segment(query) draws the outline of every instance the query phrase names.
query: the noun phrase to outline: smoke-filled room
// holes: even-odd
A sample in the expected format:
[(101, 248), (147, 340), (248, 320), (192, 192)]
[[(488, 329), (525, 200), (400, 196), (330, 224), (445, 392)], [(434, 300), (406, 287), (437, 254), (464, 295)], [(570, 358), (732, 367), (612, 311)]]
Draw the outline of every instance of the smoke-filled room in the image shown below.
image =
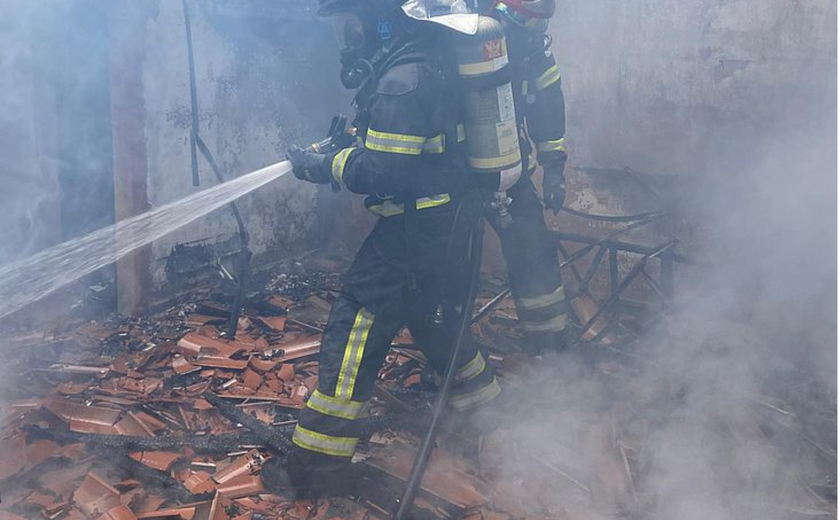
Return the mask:
[(0, 235), (0, 520), (837, 520), (838, 387), (838, 6), (826, 0), (0, 0), (0, 207), (7, 218)]

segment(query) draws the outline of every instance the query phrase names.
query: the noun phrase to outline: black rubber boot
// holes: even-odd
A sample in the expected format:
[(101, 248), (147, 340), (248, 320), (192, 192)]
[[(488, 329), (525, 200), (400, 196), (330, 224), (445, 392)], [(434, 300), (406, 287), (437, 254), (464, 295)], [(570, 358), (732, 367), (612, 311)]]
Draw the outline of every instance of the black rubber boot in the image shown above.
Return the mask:
[(326, 456), (300, 449), (296, 449), (288, 457), (282, 458), (276, 457), (269, 460), (263, 467), (261, 473), (264, 486), (267, 491), (294, 499), (315, 499), (327, 497), (340, 497), (348, 495), (352, 490), (354, 482), (353, 473), (353, 467), (349, 459)]

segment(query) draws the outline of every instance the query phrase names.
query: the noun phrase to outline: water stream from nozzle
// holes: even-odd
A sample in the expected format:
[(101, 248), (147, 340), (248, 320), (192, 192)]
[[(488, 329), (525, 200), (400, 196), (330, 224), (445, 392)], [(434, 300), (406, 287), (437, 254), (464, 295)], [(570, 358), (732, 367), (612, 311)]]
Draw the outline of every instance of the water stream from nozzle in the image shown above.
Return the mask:
[(15, 312), (80, 278), (114, 262), (161, 237), (259, 188), (291, 171), (291, 165), (287, 160), (239, 177), (233, 180), (196, 193), (80, 237), (52, 247), (27, 258), (0, 267), (0, 318)]

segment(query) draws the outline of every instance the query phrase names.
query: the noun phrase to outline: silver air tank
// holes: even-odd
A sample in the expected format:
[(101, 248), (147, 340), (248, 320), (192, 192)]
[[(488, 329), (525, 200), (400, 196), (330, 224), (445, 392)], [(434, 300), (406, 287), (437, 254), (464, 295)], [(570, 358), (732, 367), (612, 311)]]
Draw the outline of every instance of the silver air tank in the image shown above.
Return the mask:
[(493, 18), (480, 16), (476, 35), (457, 34), (454, 49), (460, 76), (463, 82), (463, 101), (465, 116), (465, 132), (469, 165), (480, 174), (498, 175), (498, 182), (493, 191), (503, 192), (512, 186), (521, 176), (522, 162), (513, 92), (510, 75), (507, 48), (503, 26)]

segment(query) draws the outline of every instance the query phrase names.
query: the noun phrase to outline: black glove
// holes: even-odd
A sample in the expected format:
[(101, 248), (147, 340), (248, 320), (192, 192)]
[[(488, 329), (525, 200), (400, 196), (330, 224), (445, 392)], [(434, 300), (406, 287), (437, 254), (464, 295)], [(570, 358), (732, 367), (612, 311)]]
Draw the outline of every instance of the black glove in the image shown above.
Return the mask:
[(556, 214), (561, 210), (564, 204), (566, 189), (565, 177), (564, 173), (566, 161), (565, 153), (562, 158), (549, 164), (543, 165), (544, 169), (543, 182), (542, 186), (545, 206)]
[(288, 150), (286, 158), (292, 163), (294, 175), (299, 179), (304, 180), (318, 184), (330, 184), (333, 180), (331, 170), (331, 163), (330, 156), (296, 146), (293, 146)]

